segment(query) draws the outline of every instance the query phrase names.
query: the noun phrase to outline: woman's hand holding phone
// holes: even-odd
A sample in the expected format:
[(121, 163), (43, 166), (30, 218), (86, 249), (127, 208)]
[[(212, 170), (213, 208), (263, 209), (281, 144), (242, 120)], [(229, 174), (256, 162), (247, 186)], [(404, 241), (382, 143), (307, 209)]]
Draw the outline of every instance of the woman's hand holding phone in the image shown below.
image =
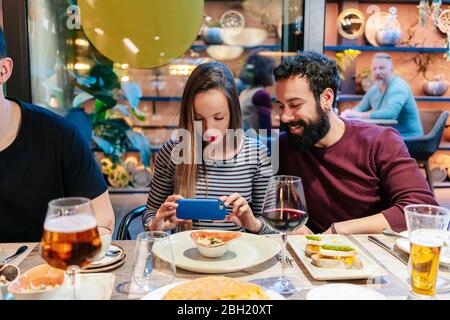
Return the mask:
[(225, 206), (232, 205), (233, 207), (231, 215), (227, 217), (226, 221), (233, 221), (236, 225), (241, 226), (249, 230), (254, 233), (257, 233), (261, 228), (262, 222), (254, 216), (251, 208), (244, 197), (243, 197), (238, 193), (234, 193), (229, 196), (223, 196), (219, 198), (222, 201), (224, 201)]
[(161, 205), (152, 221), (149, 229), (152, 231), (156, 231), (171, 230), (175, 228), (179, 223), (186, 221), (187, 220), (181, 220), (176, 217), (176, 209), (179, 205), (174, 201), (181, 199), (185, 199), (180, 195), (172, 195), (167, 197), (166, 201)]

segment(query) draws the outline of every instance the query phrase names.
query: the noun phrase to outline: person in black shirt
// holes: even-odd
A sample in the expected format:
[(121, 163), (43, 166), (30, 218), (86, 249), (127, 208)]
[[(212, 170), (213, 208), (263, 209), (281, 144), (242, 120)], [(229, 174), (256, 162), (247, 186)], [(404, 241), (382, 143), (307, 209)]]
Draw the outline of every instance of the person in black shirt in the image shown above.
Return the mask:
[(76, 127), (59, 115), (38, 106), (21, 102), (4, 96), (3, 87), (11, 75), (13, 68), (13, 61), (7, 55), (3, 32), (0, 28), (0, 242), (16, 242), (39, 241), (42, 233), (48, 202), (56, 198), (76, 196), (91, 198), (98, 225), (114, 229), (114, 214), (104, 179), (89, 147)]

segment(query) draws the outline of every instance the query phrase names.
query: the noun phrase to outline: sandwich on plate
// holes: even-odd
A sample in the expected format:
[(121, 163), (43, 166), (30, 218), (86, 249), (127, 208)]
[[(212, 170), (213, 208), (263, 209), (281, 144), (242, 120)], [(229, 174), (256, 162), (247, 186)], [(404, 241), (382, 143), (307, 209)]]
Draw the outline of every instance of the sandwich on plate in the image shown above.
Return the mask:
[(358, 257), (356, 250), (352, 247), (346, 245), (332, 244), (322, 244), (319, 249), (318, 253), (311, 255), (312, 263), (313, 265), (321, 268), (344, 269), (363, 269), (363, 263)]
[(308, 257), (310, 257), (315, 254), (319, 253), (320, 247), (323, 243), (322, 241), (322, 237), (321, 237), (317, 235), (306, 235), (305, 237), (306, 241), (305, 250), (305, 255)]

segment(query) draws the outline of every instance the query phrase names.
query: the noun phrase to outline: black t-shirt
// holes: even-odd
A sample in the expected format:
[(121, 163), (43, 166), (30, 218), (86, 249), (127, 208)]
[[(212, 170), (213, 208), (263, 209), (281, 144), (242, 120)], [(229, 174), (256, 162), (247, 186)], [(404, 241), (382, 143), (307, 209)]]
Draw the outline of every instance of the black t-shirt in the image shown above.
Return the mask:
[(13, 143), (0, 153), (0, 242), (39, 241), (43, 230), (43, 226), (49, 201), (62, 197), (78, 196), (93, 199), (104, 193), (108, 189), (105, 181), (89, 147), (76, 127), (59, 115), (40, 107), (10, 99), (20, 105), (21, 113), (21, 125), (17, 136)]

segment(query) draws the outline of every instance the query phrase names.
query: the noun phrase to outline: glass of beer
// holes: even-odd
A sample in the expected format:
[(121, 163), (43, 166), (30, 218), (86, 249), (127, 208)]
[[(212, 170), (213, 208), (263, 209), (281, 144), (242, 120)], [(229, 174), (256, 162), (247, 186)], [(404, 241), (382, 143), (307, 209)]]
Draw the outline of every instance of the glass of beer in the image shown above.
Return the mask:
[(445, 208), (429, 205), (409, 205), (404, 208), (409, 235), (410, 245), (410, 251), (411, 293), (408, 299), (435, 299), (441, 249), (443, 245), (445, 234), (449, 224), (450, 215), (450, 211)]
[(76, 276), (80, 269), (87, 266), (95, 259), (101, 248), (101, 240), (98, 232), (96, 219), (92, 208), (91, 201), (86, 198), (61, 198), (51, 201), (49, 204), (46, 218), (44, 224), (44, 229), (40, 245), (40, 253), (43, 259), (52, 267), (65, 270), (72, 288), (72, 296), (75, 301), (76, 298)]

